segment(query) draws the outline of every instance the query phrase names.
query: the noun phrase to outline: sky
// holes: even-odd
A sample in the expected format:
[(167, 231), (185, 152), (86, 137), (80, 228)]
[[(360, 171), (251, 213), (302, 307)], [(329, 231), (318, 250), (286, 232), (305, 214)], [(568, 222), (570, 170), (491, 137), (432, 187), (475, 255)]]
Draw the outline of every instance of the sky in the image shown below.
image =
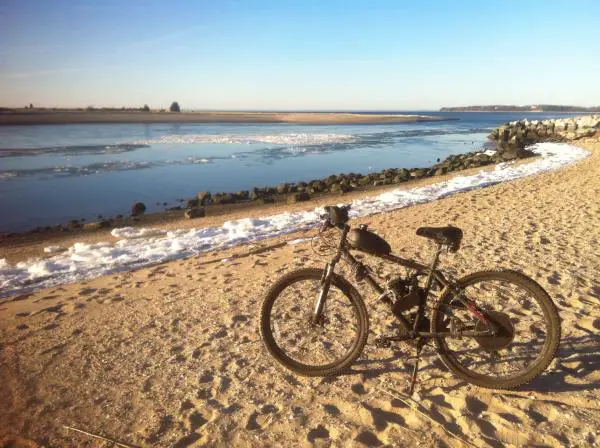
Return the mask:
[(167, 108), (175, 100), (185, 109), (250, 110), (434, 110), (440, 107), (480, 104), (565, 104), (585, 106), (600, 105), (600, 1), (507, 0), (501, 1), (352, 1), (271, 1), (195, 0), (191, 1), (113, 0), (0, 0), (0, 106), (86, 107), (90, 106)]

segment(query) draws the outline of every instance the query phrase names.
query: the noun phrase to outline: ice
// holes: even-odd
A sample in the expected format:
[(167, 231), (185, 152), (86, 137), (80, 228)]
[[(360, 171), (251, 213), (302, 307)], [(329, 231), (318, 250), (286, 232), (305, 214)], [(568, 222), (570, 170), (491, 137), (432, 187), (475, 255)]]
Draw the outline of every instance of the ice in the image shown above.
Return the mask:
[(63, 252), (63, 251), (67, 250), (67, 249), (60, 246), (49, 246), (44, 248), (44, 252), (52, 254), (53, 253)]
[[(4, 259), (0, 259), (0, 296), (87, 279), (115, 272), (129, 270), (170, 260), (185, 258), (213, 250), (217, 250), (314, 227), (318, 224), (323, 210), (318, 208), (312, 210), (282, 213), (275, 215), (226, 221), (223, 226), (171, 231), (128, 227), (115, 229), (110, 233), (119, 241), (90, 244), (76, 243), (66, 251), (42, 260), (31, 259), (12, 266)], [(398, 189), (351, 202), (350, 217), (368, 216), (438, 199), (453, 194), (520, 178), (566, 166), (589, 155), (587, 151), (567, 144), (551, 143), (541, 143), (529, 148), (542, 157), (523, 164), (502, 163), (490, 170), (482, 170), (471, 176), (458, 176), (450, 180), (426, 186), (408, 189)]]
[(133, 142), (134, 145), (169, 144), (193, 144), (197, 143), (216, 144), (253, 144), (262, 143), (283, 145), (290, 146), (299, 146), (329, 144), (334, 143), (351, 143), (357, 140), (356, 136), (340, 134), (289, 133), (284, 134), (268, 135), (224, 135), (220, 134), (214, 135), (172, 135), (162, 136), (158, 138)]
[(159, 229), (143, 228), (126, 227), (122, 228), (116, 228), (111, 231), (111, 235), (117, 238), (122, 239), (130, 239), (151, 236), (166, 234), (167, 231)]

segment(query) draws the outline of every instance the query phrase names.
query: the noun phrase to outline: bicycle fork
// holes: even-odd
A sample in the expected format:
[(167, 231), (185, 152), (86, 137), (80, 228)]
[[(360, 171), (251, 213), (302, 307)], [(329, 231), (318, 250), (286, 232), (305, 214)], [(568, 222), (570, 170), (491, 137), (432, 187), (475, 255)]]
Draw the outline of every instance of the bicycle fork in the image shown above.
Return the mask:
[(320, 323), (322, 319), (322, 314), (325, 303), (325, 301), (329, 291), (331, 282), (331, 277), (334, 269), (335, 263), (332, 262), (327, 264), (325, 271), (321, 280), (321, 287), (316, 301), (315, 306), (312, 317), (312, 324), (316, 325)]
[(344, 247), (346, 236), (350, 228), (347, 224), (343, 229), (341, 238), (337, 250), (336, 254), (331, 261), (327, 265), (323, 276), (321, 280), (321, 286), (319, 295), (316, 301), (311, 321), (314, 326), (322, 322), (322, 315), (326, 299), (330, 288), (331, 280), (336, 264), (340, 261)]

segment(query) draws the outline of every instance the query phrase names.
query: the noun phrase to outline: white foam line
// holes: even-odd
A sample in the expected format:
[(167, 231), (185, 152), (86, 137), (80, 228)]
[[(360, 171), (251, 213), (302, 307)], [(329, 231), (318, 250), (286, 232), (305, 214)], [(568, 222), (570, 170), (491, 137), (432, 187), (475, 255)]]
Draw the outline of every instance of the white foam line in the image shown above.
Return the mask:
[[(139, 267), (192, 256), (217, 249), (221, 249), (314, 227), (318, 223), (322, 208), (309, 211), (287, 212), (271, 216), (227, 221), (222, 226), (197, 229), (168, 231), (164, 230), (123, 228), (113, 230), (112, 235), (121, 239), (115, 243), (106, 242), (93, 244), (77, 243), (64, 252), (45, 259), (31, 259), (11, 266), (5, 259), (0, 259), (0, 296), (92, 278), (114, 272), (134, 269)], [(411, 189), (398, 189), (375, 196), (353, 201), (350, 216), (354, 217), (371, 215), (437, 199), (453, 194), (564, 167), (589, 155), (587, 151), (568, 144), (542, 143), (529, 148), (541, 156), (532, 162), (518, 165), (503, 163), (488, 171), (482, 170), (471, 176), (458, 176), (446, 181)]]

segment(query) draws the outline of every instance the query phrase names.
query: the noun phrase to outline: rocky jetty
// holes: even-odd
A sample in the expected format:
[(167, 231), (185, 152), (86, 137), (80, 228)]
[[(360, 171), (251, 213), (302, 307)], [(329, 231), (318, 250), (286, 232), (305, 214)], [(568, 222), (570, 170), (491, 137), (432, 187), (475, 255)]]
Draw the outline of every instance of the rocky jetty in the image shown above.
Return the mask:
[(532, 154), (525, 148), (537, 142), (552, 141), (563, 142), (576, 140), (580, 138), (593, 136), (600, 131), (600, 115), (586, 115), (560, 119), (544, 120), (523, 120), (510, 122), (493, 130), (489, 138), (496, 141), (498, 154), (503, 160), (525, 157)]
[(480, 151), (462, 154), (452, 155), (428, 168), (391, 168), (376, 172), (366, 174), (354, 173), (333, 174), (325, 178), (293, 183), (282, 183), (276, 186), (255, 187), (248, 191), (242, 191), (235, 193), (219, 192), (215, 193), (205, 192), (198, 193), (197, 199), (188, 201), (188, 207), (193, 205), (189, 203), (194, 200), (194, 206), (216, 205), (253, 202), (258, 204), (273, 203), (278, 199), (290, 203), (309, 201), (314, 195), (333, 194), (341, 194), (357, 190), (366, 190), (372, 187), (397, 184), (427, 177), (443, 175), (450, 172), (479, 167), (505, 161), (493, 151)]

